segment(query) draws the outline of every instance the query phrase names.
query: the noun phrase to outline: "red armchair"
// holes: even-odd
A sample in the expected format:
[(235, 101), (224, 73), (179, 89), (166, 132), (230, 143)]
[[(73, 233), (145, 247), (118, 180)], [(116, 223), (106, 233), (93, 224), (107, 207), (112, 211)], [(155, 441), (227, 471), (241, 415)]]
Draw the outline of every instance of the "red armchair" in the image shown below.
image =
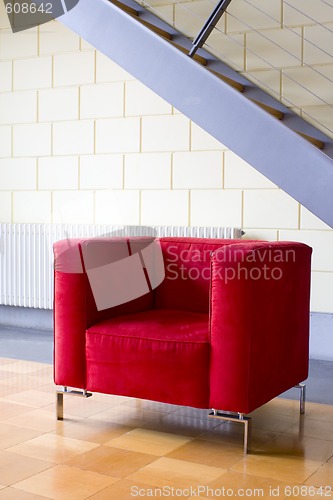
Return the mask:
[[(58, 418), (63, 418), (63, 392), (70, 392), (68, 387), (80, 389), (85, 397), (89, 391), (146, 399), (180, 405), (213, 409), (212, 417), (236, 420), (245, 424), (245, 450), (250, 446), (250, 418), (244, 416), (290, 388), (301, 383), (308, 375), (310, 269), (311, 248), (302, 243), (183, 238), (162, 238), (154, 240), (145, 238), (96, 238), (84, 240), (66, 240), (55, 243), (54, 356), (54, 381), (65, 389), (57, 391)], [(220, 409), (236, 414), (219, 413)]]

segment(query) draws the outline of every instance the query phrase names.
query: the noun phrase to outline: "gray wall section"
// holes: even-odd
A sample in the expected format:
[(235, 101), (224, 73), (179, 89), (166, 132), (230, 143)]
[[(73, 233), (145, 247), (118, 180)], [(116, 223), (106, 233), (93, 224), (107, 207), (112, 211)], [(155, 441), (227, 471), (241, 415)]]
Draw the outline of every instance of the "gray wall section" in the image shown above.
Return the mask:
[[(15, 328), (25, 328), (44, 331), (53, 329), (53, 310), (48, 310), (38, 309), (0, 305), (0, 326)], [(333, 314), (323, 313), (311, 313), (310, 326), (311, 330), (310, 339), (310, 357), (314, 359), (333, 361)]]

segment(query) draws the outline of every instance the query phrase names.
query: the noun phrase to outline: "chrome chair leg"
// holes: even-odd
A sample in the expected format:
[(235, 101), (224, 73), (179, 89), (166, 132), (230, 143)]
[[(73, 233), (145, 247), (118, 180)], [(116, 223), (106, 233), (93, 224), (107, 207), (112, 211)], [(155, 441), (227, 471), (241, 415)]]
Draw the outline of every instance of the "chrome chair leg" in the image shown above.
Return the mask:
[(57, 420), (63, 420), (63, 392), (58, 392), (57, 390), (56, 395), (56, 410)]
[[(213, 418), (217, 418), (221, 420), (235, 422), (244, 424), (244, 453), (249, 453), (251, 449), (252, 420), (251, 417), (247, 417), (242, 413), (234, 414), (224, 413), (219, 411), (213, 408), (211, 413), (209, 413), (209, 417)], [(300, 413), (302, 416), (305, 412), (306, 390), (306, 384), (300, 383), (294, 387), (300, 389)], [(300, 420), (303, 421), (303, 419)]]
[(302, 416), (305, 412), (306, 393), (306, 384), (302, 383), (299, 383), (294, 387), (300, 389), (300, 413)]
[(244, 453), (249, 453), (251, 449), (252, 422), (251, 416), (250, 418), (241, 413), (235, 414), (222, 413), (215, 409), (213, 409), (211, 413), (209, 413), (209, 417), (214, 418), (226, 421), (241, 423), (244, 425)]
[(63, 420), (63, 411), (64, 407), (63, 398), (64, 394), (66, 394), (87, 398), (92, 396), (92, 393), (88, 392), (86, 391), (88, 390), (78, 390), (70, 389), (69, 390), (67, 386), (65, 386), (61, 389), (57, 389), (56, 394), (56, 410), (57, 420)]

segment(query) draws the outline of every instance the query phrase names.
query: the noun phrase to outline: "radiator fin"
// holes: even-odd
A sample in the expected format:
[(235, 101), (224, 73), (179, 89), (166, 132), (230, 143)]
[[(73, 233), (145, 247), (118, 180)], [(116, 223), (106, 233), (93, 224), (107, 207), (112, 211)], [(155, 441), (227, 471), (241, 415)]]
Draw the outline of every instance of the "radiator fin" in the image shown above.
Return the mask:
[(186, 236), (206, 238), (220, 238), (233, 239), (241, 238), (243, 232), (238, 228), (159, 226), (125, 226), (99, 225), (58, 224), (21, 224), (1, 223), (0, 228), (0, 304), (45, 309), (53, 309), (53, 259), (52, 244), (58, 240), (76, 237), (94, 237), (113, 234), (131, 236), (174, 236), (181, 237)]

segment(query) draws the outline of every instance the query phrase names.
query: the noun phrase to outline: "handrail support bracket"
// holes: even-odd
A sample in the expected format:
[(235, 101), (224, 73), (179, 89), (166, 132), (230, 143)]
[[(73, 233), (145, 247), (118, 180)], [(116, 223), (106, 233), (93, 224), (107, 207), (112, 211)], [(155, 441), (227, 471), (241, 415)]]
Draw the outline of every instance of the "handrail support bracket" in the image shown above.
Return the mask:
[(225, 11), (232, 0), (220, 0), (208, 18), (200, 31), (192, 43), (192, 47), (188, 55), (192, 58), (195, 54), (199, 48), (201, 48), (213, 30)]

